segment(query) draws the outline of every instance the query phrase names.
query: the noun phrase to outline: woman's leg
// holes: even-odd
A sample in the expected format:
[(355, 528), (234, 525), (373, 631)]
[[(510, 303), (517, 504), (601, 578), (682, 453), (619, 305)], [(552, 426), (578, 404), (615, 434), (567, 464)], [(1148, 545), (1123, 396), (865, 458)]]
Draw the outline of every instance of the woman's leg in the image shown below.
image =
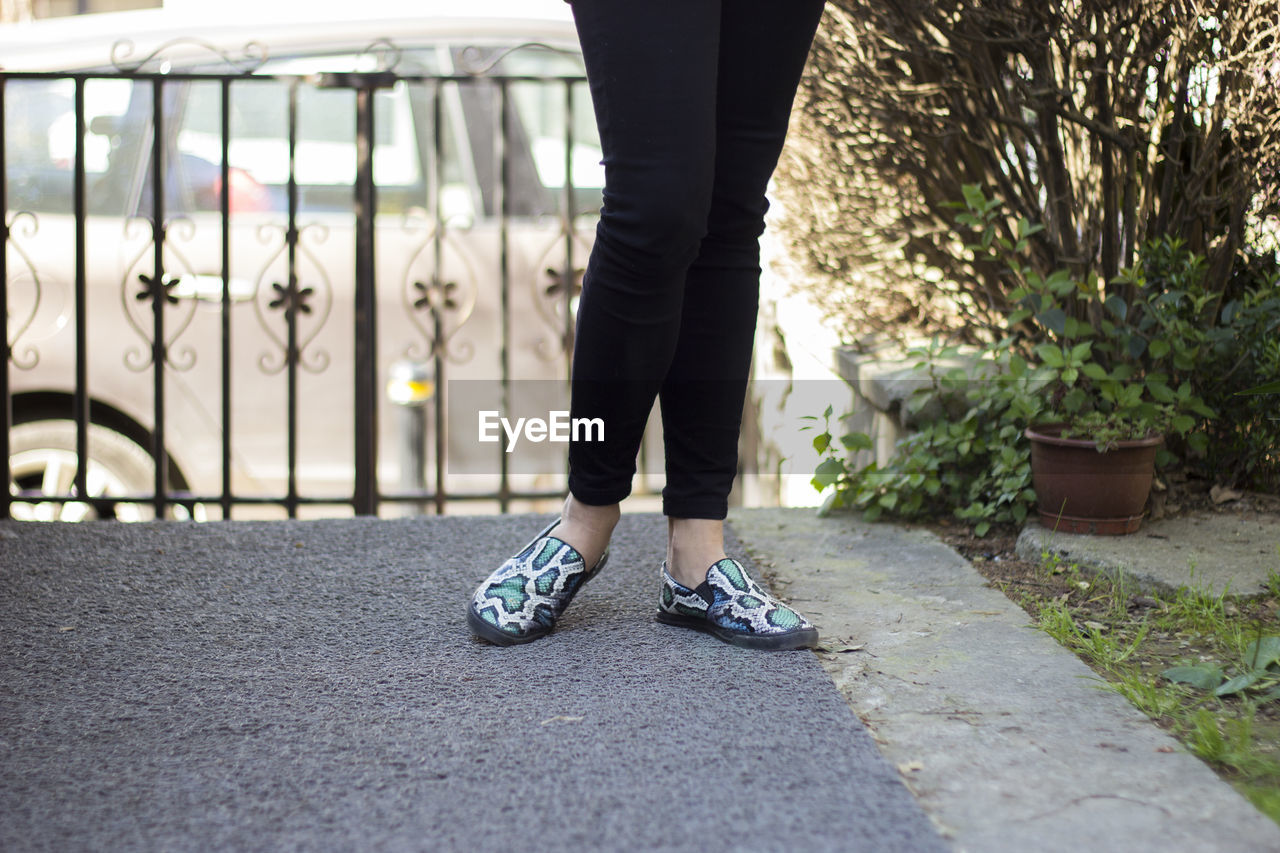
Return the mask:
[(716, 147), (716, 85), (721, 0), (577, 0), (573, 6), (601, 136), (606, 176), (603, 207), (580, 301), (573, 366), (571, 417), (603, 419), (604, 441), (570, 443), (569, 454), (571, 502), (604, 507), (615, 505), (629, 493), (642, 432), (676, 347), (687, 272), (706, 232), (713, 188)]
[(759, 241), (768, 204), (764, 194), (783, 146), (794, 96), (823, 8), (823, 0), (736, 0), (723, 6), (719, 41), (716, 110), (716, 154), (712, 198), (705, 237), (686, 276), (676, 350), (661, 391), (667, 471), (663, 511), (671, 518), (668, 554), (669, 568), (676, 579), (695, 587), (708, 567), (723, 555), (722, 522), (737, 465), (737, 449), (757, 316), (760, 270)]

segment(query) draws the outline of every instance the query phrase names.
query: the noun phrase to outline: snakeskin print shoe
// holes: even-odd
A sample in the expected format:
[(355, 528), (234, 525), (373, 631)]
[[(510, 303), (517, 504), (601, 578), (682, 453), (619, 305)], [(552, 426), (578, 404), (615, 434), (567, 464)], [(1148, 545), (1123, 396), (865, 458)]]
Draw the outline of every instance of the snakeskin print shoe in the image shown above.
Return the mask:
[(770, 596), (755, 583), (736, 560), (725, 558), (710, 566), (705, 582), (692, 590), (672, 578), (664, 561), (662, 569), (662, 587), (657, 618), (658, 622), (705, 631), (732, 645), (757, 649), (784, 650), (811, 647), (818, 642), (817, 629), (798, 613)]
[(474, 634), (494, 644), (507, 645), (527, 643), (547, 635), (581, 586), (603, 568), (608, 559), (608, 547), (594, 566), (588, 570), (583, 557), (571, 546), (548, 533), (560, 522), (557, 518), (520, 552), (506, 561), (477, 588), (467, 609), (467, 623)]

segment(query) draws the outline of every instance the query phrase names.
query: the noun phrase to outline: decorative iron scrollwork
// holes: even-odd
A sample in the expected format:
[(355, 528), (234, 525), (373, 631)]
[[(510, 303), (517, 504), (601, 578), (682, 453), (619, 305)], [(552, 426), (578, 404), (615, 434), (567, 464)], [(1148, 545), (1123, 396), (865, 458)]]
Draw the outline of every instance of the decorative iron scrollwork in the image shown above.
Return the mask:
[[(327, 351), (311, 347), (326, 325), (333, 306), (333, 288), (327, 273), (307, 243), (306, 236), (311, 234), (314, 243), (324, 243), (330, 232), (322, 223), (311, 223), (291, 232), (285, 225), (264, 225), (258, 229), (258, 239), (266, 245), (278, 234), (283, 239), (263, 266), (255, 282), (253, 304), (260, 326), (277, 348), (277, 353), (267, 352), (259, 355), (258, 364), (266, 374), (279, 374), (292, 363), (316, 375), (328, 368), (331, 358)], [(284, 276), (273, 276), (292, 242), (295, 249), (295, 267), (291, 276), (286, 269)], [(315, 283), (302, 286), (300, 268), (305, 264), (308, 268), (307, 280)], [(284, 318), (284, 331), (278, 330), (279, 322), (271, 318), (272, 313)], [(290, 347), (289, 324), (295, 325), (294, 346)], [(298, 324), (303, 316), (309, 319), (304, 331)]]
[(141, 58), (131, 59), (135, 49), (134, 42), (126, 38), (113, 43), (110, 53), (110, 61), (113, 67), (124, 73), (135, 73), (143, 70), (151, 63), (160, 62), (159, 72), (164, 73), (168, 70), (168, 61), (162, 57), (165, 52), (181, 46), (194, 46), (212, 54), (237, 73), (248, 75), (256, 71), (267, 61), (268, 51), (265, 45), (256, 41), (247, 42), (241, 49), (241, 55), (237, 56), (222, 50), (210, 43), (193, 37), (182, 37), (165, 42)]
[[(175, 311), (175, 323), (167, 327), (162, 349), (165, 365), (176, 371), (184, 372), (193, 368), (197, 361), (196, 351), (191, 347), (177, 348), (176, 344), (194, 320), (196, 309), (195, 301), (179, 299), (176, 293), (184, 275), (194, 276), (193, 268), (181, 251), (170, 241), (163, 238), (172, 231), (176, 238), (189, 241), (195, 237), (195, 226), (189, 219), (174, 219), (161, 228), (163, 275), (157, 279), (154, 268), (150, 273), (137, 270), (154, 251), (156, 235), (152, 235), (127, 266), (121, 285), (121, 297), (125, 319), (144, 343), (145, 347), (126, 350), (124, 361), (127, 368), (140, 373), (154, 365), (155, 342), (153, 335), (154, 324), (147, 320), (154, 316), (154, 312), (168, 307)], [(150, 225), (149, 220), (135, 216), (126, 223), (126, 239), (132, 227), (139, 224)], [(129, 300), (130, 282), (135, 280), (143, 286), (133, 292), (133, 299)]]
[(272, 283), (272, 288), (277, 294), (276, 298), (268, 302), (268, 309), (284, 309), (287, 318), (291, 315), (312, 313), (312, 307), (307, 301), (315, 294), (315, 289), (310, 287), (298, 288), (296, 284), (292, 288), (284, 286), (278, 283)]
[(542, 268), (543, 274), (532, 281), (534, 305), (540, 317), (554, 334), (553, 338), (542, 338), (535, 344), (535, 351), (544, 361), (552, 361), (571, 352), (576, 320), (573, 309), (581, 292), (586, 261), (590, 251), (590, 245), (576, 229), (570, 234), (575, 250), (575, 267), (567, 276), (564, 262), (566, 234), (563, 228), (541, 254), (536, 268)]
[(173, 292), (180, 282), (180, 279), (165, 275), (162, 281), (145, 274), (139, 274), (138, 279), (144, 286), (135, 296), (136, 300), (143, 301), (161, 299), (172, 305), (176, 305), (180, 302)]
[(557, 47), (539, 42), (528, 42), (504, 49), (492, 54), (481, 48), (474, 46), (469, 46), (463, 49), (456, 60), (457, 69), (463, 73), (473, 76), (481, 76), (489, 73), (504, 59), (511, 54), (531, 48), (542, 49), (577, 59), (580, 55), (575, 51)]
[(388, 39), (382, 38), (374, 41), (361, 51), (358, 57), (370, 56), (376, 60), (376, 71), (393, 71), (397, 69), (403, 56), (403, 50)]
[(443, 282), (433, 279), (430, 285), (420, 281), (415, 281), (412, 286), (423, 295), (412, 303), (412, 307), (417, 310), (427, 309), (435, 316), (446, 310), (451, 311), (457, 310), (460, 304), (455, 297), (458, 287), (457, 282)]
[[(10, 313), (7, 325), (12, 335), (8, 341), (10, 361), (19, 369), (28, 370), (34, 369), (40, 362), (39, 352), (34, 344), (20, 344), (22, 337), (33, 325), (40, 308), (43, 292), (40, 277), (30, 257), (17, 242), (12, 239), (15, 232), (19, 230), (20, 223), (26, 223), (21, 229), (24, 237), (33, 238), (38, 230), (38, 219), (31, 212), (18, 211), (4, 225), (3, 238), (0, 242), (0, 251), (13, 252), (27, 270), (27, 276), (10, 274), (10, 286), (26, 281), (31, 288), (30, 310)], [(5, 308), (12, 312), (15, 301), (11, 294), (10, 305)]]
[[(425, 353), (413, 344), (405, 352), (410, 357), (437, 357), (463, 364), (475, 356), (475, 346), (469, 341), (454, 342), (454, 337), (470, 318), (476, 305), (477, 293), (475, 270), (466, 254), (453, 244), (447, 230), (439, 231), (440, 226), (435, 224), (410, 258), (405, 275), (403, 293), (406, 312), (426, 343)], [(446, 248), (454, 249), (466, 269), (466, 280), (440, 280), (432, 270), (443, 267), (443, 259), (435, 259), (437, 240), (442, 253)], [(421, 319), (424, 314), (431, 318), (428, 324)]]

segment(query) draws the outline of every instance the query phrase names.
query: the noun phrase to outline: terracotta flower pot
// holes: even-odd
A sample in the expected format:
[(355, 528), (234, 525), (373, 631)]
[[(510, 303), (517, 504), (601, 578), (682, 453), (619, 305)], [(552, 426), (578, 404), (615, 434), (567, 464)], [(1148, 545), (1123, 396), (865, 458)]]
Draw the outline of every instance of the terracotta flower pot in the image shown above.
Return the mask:
[(1024, 434), (1031, 442), (1031, 468), (1040, 521), (1049, 529), (1064, 532), (1111, 535), (1132, 533), (1139, 529), (1153, 478), (1156, 451), (1163, 441), (1163, 436), (1117, 442), (1114, 448), (1099, 453), (1093, 441), (1060, 437), (1063, 423), (1029, 427)]

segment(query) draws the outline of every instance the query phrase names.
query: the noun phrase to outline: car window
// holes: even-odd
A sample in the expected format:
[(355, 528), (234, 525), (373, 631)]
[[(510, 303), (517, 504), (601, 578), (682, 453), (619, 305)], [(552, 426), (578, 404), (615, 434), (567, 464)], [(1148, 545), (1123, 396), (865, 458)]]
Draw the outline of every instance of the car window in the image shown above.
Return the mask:
[[(232, 209), (239, 211), (288, 209), (290, 83), (276, 80), (245, 80), (231, 84), (229, 163), (232, 170)], [(355, 95), (350, 89), (321, 89), (305, 82), (297, 88), (297, 139), (293, 157), (300, 212), (352, 211), (356, 165)], [(380, 210), (399, 213), (420, 202), (425, 190), (421, 156), (407, 84), (401, 82), (391, 89), (376, 92), (374, 107), (374, 179), (379, 187)], [(221, 136), (220, 94), (216, 83), (191, 83), (175, 146), (184, 168), (184, 183), (207, 191), (193, 193), (187, 201), (191, 209), (217, 209)], [(209, 178), (196, 173), (209, 170)]]
[[(569, 110), (568, 128), (572, 139), (571, 177), (574, 188), (599, 191), (604, 185), (602, 154), (588, 88), (583, 81), (571, 87), (571, 102), (567, 106), (564, 86), (535, 83), (514, 83), (511, 94), (529, 138), (534, 163), (541, 183), (548, 188), (563, 188), (565, 179), (566, 105)], [(502, 72), (513, 75), (578, 77), (584, 74), (580, 58), (546, 50), (525, 50), (510, 53), (501, 61)]]
[[(404, 213), (429, 207), (438, 174), (438, 204), (446, 220), (496, 217), (500, 168), (495, 147), (497, 86), (482, 76), (461, 82), (403, 81), (376, 94), (374, 170), (380, 213)], [(516, 82), (509, 86), (507, 211), (517, 217), (558, 213), (566, 177), (566, 126), (574, 140), (569, 164), (576, 214), (598, 211), (603, 177), (598, 139), (586, 83), (572, 84), (572, 104), (566, 105), (565, 83)], [(254, 76), (230, 83), (230, 196), (232, 212), (286, 211), (289, 168), (288, 123), (289, 81), (265, 79), (266, 74), (308, 78), (318, 72), (371, 70), (388, 61), (387, 51), (273, 59)], [(85, 90), (87, 200), (91, 213), (146, 216), (151, 210), (152, 82), (123, 79), (88, 79)], [(74, 81), (68, 80), (9, 80), (6, 89), (7, 180), (11, 209), (70, 213), (75, 147)], [(166, 212), (171, 215), (219, 210), (221, 192), (221, 87), (217, 81), (164, 82)], [(352, 212), (355, 171), (355, 97), (350, 89), (322, 89), (305, 81), (298, 86), (298, 134), (294, 163), (300, 213)], [(394, 54), (394, 69), (412, 76), (490, 66), (493, 74), (581, 77), (579, 56), (543, 48), (503, 46), (432, 48)], [(436, 141), (436, 97), (442, 124)]]
[[(10, 209), (37, 212), (71, 212), (73, 208), (73, 181), (76, 146), (74, 105), (75, 83), (70, 79), (10, 79), (5, 82), (6, 187)], [(84, 148), (89, 210), (94, 211), (123, 211), (123, 202), (94, 191), (117, 161), (113, 155), (118, 138), (112, 130), (129, 109), (133, 87), (131, 81), (89, 79), (85, 84), (85, 113), (86, 131)]]
[[(565, 161), (566, 126), (572, 130), (573, 142), (571, 173), (574, 189), (573, 212), (577, 214), (599, 211), (603, 173), (598, 135), (585, 82), (566, 83), (557, 78), (545, 81), (513, 81), (508, 88), (509, 96), (506, 120), (511, 136), (508, 145), (507, 210), (514, 216), (539, 216), (559, 213), (566, 174)], [(583, 75), (581, 57), (535, 44), (512, 50), (508, 44), (483, 47), (456, 47), (451, 54), (456, 72), (477, 73), (484, 69), (491, 75), (579, 78)], [(493, 141), (500, 88), (482, 73), (473, 81), (458, 87), (469, 134), (485, 216), (496, 216), (496, 190), (501, 168)], [(572, 92), (572, 103), (566, 106), (566, 85)]]

